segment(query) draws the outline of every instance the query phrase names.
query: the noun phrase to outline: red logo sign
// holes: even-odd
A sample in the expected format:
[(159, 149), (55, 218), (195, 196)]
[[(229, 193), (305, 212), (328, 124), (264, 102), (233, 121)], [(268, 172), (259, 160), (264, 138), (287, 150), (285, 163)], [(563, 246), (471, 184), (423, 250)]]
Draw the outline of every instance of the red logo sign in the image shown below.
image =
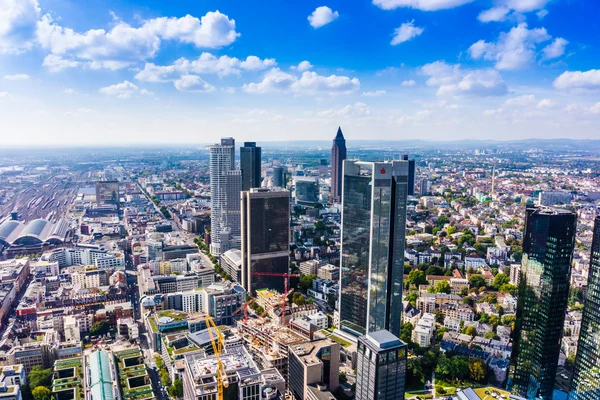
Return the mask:
[(385, 174), (386, 172), (385, 168), (383, 168), (380, 170), (381, 174)]

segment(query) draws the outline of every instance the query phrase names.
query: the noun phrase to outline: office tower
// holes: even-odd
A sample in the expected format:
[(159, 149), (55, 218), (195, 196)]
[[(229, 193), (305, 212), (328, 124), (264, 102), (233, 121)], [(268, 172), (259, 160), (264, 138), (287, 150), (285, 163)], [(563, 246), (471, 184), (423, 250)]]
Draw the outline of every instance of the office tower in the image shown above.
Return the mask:
[(322, 339), (320, 340), (298, 343), (288, 346), (289, 374), (289, 388), (297, 399), (320, 399), (319, 392), (318, 385), (325, 385), (330, 392), (335, 392), (339, 385), (339, 373), (340, 345), (329, 339)]
[(402, 160), (408, 161), (409, 165), (408, 184), (408, 195), (415, 195), (415, 159), (411, 160), (409, 159), (407, 154), (403, 155)]
[(275, 187), (280, 187), (285, 188), (286, 186), (284, 178), (285, 174), (284, 173), (284, 167), (279, 165), (277, 165), (272, 167), (272, 186)]
[(356, 336), (385, 329), (400, 337), (402, 298), (408, 181), (408, 161), (376, 162), (364, 162), (346, 159), (343, 166), (341, 273), (340, 280), (340, 328)]
[(594, 232), (592, 244), (590, 265), (582, 321), (574, 367), (574, 371), (569, 400), (595, 400), (600, 398), (600, 216), (596, 216), (594, 226)]
[(407, 351), (407, 345), (401, 341), (387, 330), (380, 330), (358, 338), (355, 400), (371, 400), (375, 399), (388, 400), (404, 400)]
[(257, 147), (255, 142), (245, 142), (243, 147), (240, 148), (240, 167), (242, 175), (242, 190), (246, 191), (252, 188), (256, 188), (261, 186), (261, 147)]
[(576, 228), (576, 214), (570, 210), (528, 206), (526, 210), (522, 265), (517, 308), (517, 317), (515, 325), (515, 341), (513, 349), (513, 363), (509, 385), (514, 394), (530, 399), (539, 398), (546, 400), (552, 399), (553, 390), (561, 344), (563, 328), (568, 299), (572, 255), (574, 247)]
[(279, 188), (254, 188), (241, 193), (242, 235), (241, 251), (242, 257), (242, 285), (250, 295), (255, 295), (257, 289), (268, 288), (284, 293), (284, 277), (256, 276), (254, 273), (278, 273), (283, 274), (289, 272), (289, 243), (290, 221), (290, 198), (289, 191)]
[(346, 142), (340, 127), (338, 129), (336, 136), (333, 141), (331, 160), (331, 191), (332, 199), (338, 202), (342, 193), (343, 171), (342, 172), (343, 163), (347, 156), (346, 147)]
[(429, 187), (430, 183), (428, 179), (426, 178), (421, 178), (421, 180), (419, 182), (419, 191), (421, 196), (428, 195), (429, 193)]
[(319, 189), (318, 178), (312, 177), (298, 176), (294, 178), (295, 188), (295, 192), (296, 204), (301, 205), (312, 206), (319, 201)]
[(119, 181), (98, 181), (95, 183), (96, 201), (97, 205), (103, 205), (107, 204), (118, 205), (119, 203)]
[(242, 183), (241, 171), (234, 169), (235, 163), (235, 140), (231, 138), (222, 138), (220, 144), (210, 145), (210, 175), (211, 197), (211, 240), (210, 251), (213, 256), (217, 257), (222, 253), (232, 248), (238, 247), (240, 231), (240, 222), (239, 199)]

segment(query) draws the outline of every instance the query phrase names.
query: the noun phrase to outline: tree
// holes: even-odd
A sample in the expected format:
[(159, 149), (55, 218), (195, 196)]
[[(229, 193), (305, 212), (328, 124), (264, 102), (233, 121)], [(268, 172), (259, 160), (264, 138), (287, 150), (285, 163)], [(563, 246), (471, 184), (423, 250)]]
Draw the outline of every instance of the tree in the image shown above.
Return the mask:
[(403, 342), (408, 343), (410, 343), (412, 339), (412, 335), (413, 325), (409, 322), (402, 324), (401, 330), (400, 333), (400, 338)]
[(99, 321), (94, 323), (90, 329), (90, 335), (93, 336), (103, 335), (109, 332), (109, 324), (105, 321)]
[(52, 394), (51, 390), (46, 387), (42, 386), (37, 386), (32, 390), (32, 394), (35, 400), (51, 400), (51, 396)]
[(314, 300), (313, 298), (309, 298), (306, 300), (306, 304), (314, 304)]
[(300, 306), (305, 304), (305, 300), (304, 296), (300, 293), (298, 292), (294, 292), (292, 295), (292, 303), (293, 303)]
[(485, 279), (480, 275), (472, 275), (469, 279), (469, 283), (471, 287), (472, 288), (476, 288), (485, 287), (486, 285)]
[(38, 366), (34, 366), (31, 370), (28, 377), (30, 388), (36, 388), (39, 386), (47, 387), (47, 388), (51, 387), (52, 383), (52, 379), (53, 373), (52, 368), (46, 369), (41, 368), (43, 367)]
[(434, 313), (436, 322), (440, 324), (443, 324), (444, 322), (444, 317), (445, 317), (444, 313), (440, 310), (435, 310)]
[(467, 326), (469, 327), (464, 328), (462, 332), (464, 334), (468, 335), (473, 336), (473, 337), (477, 335), (477, 332), (475, 327), (473, 326)]
[(427, 281), (425, 272), (424, 272), (417, 269), (410, 271), (407, 281), (408, 285), (412, 284), (418, 287), (422, 284), (427, 284)]
[(406, 373), (406, 382), (419, 382), (423, 380), (424, 376), (423, 372), (423, 368), (419, 359), (415, 358), (410, 358), (407, 360)]
[(347, 378), (346, 373), (342, 371), (342, 372), (339, 373), (339, 381), (342, 382), (347, 382)]
[(416, 306), (416, 302), (419, 296), (418, 297), (418, 293), (414, 292), (410, 292), (405, 298), (406, 302), (407, 301), (414, 307)]
[(316, 275), (304, 275), (300, 277), (299, 288), (304, 291), (312, 287), (313, 280), (316, 278)]
[(474, 358), (469, 360), (468, 365), (470, 378), (475, 381), (478, 382), (485, 380), (487, 374), (487, 370), (485, 362), (479, 358)]
[(435, 265), (431, 265), (425, 270), (425, 274), (428, 275), (435, 275), (440, 276), (444, 275), (444, 274), (446, 270), (445, 269)]
[(508, 293), (512, 295), (516, 295), (518, 291), (518, 287), (512, 284), (508, 283), (503, 285), (499, 288), (499, 291), (504, 293)]
[(456, 227), (454, 226), (449, 226), (447, 229), (447, 231), (448, 235), (452, 235), (452, 234), (456, 233)]
[(444, 280), (443, 281), (439, 281), (434, 287), (434, 291), (437, 293), (443, 293), (450, 294), (451, 292), (451, 287), (448, 281)]
[(510, 279), (509, 276), (503, 273), (499, 273), (495, 276), (493, 285), (496, 289), (500, 289), (503, 285), (508, 284), (510, 283)]
[(442, 228), (445, 224), (449, 223), (449, 219), (447, 216), (443, 215), (436, 220), (436, 225), (438, 228)]
[(183, 384), (181, 380), (178, 379), (174, 381), (172, 386), (168, 388), (169, 395), (172, 397), (178, 398), (182, 398), (183, 396)]

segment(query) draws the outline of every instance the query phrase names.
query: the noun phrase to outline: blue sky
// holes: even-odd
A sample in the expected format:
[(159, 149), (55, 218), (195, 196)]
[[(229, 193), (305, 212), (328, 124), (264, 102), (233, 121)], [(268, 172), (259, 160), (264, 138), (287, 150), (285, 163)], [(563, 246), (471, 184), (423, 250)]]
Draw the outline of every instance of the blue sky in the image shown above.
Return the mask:
[(600, 5), (591, 0), (437, 0), (226, 1), (0, 0), (0, 37), (0, 133), (4, 145), (49, 144), (209, 143), (231, 134), (239, 140), (303, 140), (330, 139), (340, 124), (348, 139), (449, 139), (600, 138)]

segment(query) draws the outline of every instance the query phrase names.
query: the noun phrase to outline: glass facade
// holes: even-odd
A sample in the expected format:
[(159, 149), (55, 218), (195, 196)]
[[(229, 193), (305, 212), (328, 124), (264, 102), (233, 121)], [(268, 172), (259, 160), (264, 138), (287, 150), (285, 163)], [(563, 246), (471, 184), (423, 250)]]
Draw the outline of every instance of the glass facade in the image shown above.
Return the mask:
[(365, 163), (354, 161), (344, 161), (344, 171), (342, 221), (342, 245), (340, 307), (340, 328), (356, 335), (386, 329), (396, 336), (400, 335), (402, 305), (402, 282), (404, 270), (404, 252), (408, 170), (408, 162), (374, 163)]
[(257, 147), (255, 142), (245, 142), (243, 147), (240, 147), (240, 168), (242, 172), (242, 190), (248, 190), (251, 188), (256, 188), (261, 186), (261, 147)]
[(588, 281), (585, 297), (583, 316), (574, 368), (573, 380), (571, 386), (570, 400), (593, 400), (600, 399), (600, 215), (595, 220)]
[(266, 288), (276, 290), (280, 293), (284, 293), (284, 278), (254, 275), (256, 273), (273, 273), (284, 274), (289, 272), (290, 194), (285, 190), (253, 189), (242, 193), (242, 282), (245, 289), (253, 294), (258, 289)]
[(523, 254), (515, 330), (516, 334), (513, 350), (513, 363), (509, 385), (514, 394), (530, 399), (540, 398), (544, 400), (552, 399), (554, 384), (557, 368), (568, 298), (572, 255), (574, 246), (576, 227), (576, 214), (567, 210), (547, 208), (528, 207), (526, 211), (525, 229), (523, 243)]

